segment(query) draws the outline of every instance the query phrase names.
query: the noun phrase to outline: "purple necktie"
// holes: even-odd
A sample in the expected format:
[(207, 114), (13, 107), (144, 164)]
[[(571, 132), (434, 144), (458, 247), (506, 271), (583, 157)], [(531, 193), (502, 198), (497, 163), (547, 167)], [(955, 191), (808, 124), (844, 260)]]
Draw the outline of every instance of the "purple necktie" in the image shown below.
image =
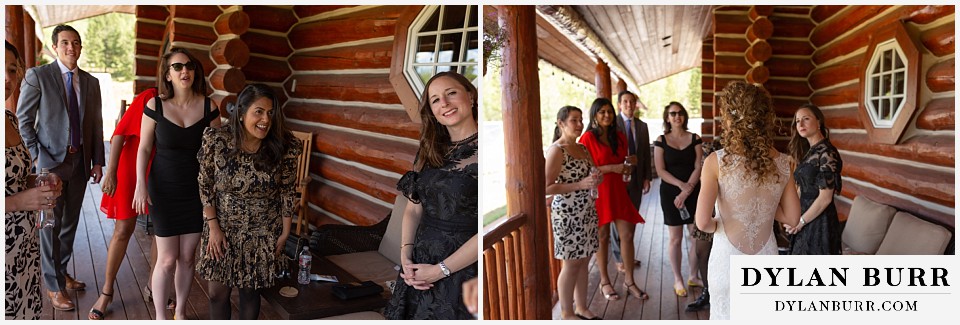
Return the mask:
[(79, 148), (81, 141), (80, 111), (77, 96), (73, 84), (73, 72), (68, 70), (67, 75), (67, 86), (66, 84), (68, 99), (68, 113), (70, 125), (69, 132), (70, 130), (70, 145), (74, 148)]
[(633, 132), (631, 123), (632, 119), (633, 118), (630, 118), (625, 120), (626, 124), (625, 123), (626, 129), (626, 136), (628, 139), (628, 151), (630, 155), (634, 154), (636, 150), (635, 146), (635, 142), (633, 136)]

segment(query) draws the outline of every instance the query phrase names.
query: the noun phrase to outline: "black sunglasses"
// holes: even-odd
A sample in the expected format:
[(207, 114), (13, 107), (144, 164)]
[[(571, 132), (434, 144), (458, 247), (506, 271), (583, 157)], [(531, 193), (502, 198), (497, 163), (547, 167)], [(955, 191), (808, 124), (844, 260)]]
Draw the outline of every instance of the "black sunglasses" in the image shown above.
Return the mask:
[(191, 62), (183, 63), (176, 63), (170, 64), (170, 66), (174, 71), (179, 72), (183, 70), (183, 68), (187, 68), (187, 69), (192, 71), (196, 69), (196, 66), (194, 62), (190, 61)]
[(682, 111), (671, 111), (667, 113), (670, 115), (668, 116), (674, 117), (680, 115), (682, 115)]

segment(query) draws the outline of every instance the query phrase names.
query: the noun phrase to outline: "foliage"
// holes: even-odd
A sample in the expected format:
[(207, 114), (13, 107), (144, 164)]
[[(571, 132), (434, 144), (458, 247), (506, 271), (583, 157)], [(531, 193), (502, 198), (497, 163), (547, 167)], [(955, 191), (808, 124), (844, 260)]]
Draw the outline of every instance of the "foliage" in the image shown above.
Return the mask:
[(669, 102), (674, 101), (680, 102), (687, 110), (690, 117), (693, 118), (702, 116), (701, 109), (701, 78), (702, 76), (700, 68), (694, 68), (670, 76), (641, 86), (639, 96), (642, 103), (647, 106), (647, 110), (640, 111), (640, 118), (662, 118), (663, 111), (665, 107)]
[(111, 13), (90, 18), (87, 33), (83, 39), (83, 54), (90, 69), (99, 72), (109, 72), (114, 79), (121, 82), (132, 80), (134, 76), (134, 47), (135, 37), (134, 33), (135, 17), (129, 14), (115, 13)]
[[(499, 68), (502, 61), (500, 57), (502, 53), (501, 49), (507, 41), (505, 34), (505, 30), (500, 27), (498, 23), (485, 23), (483, 29), (483, 53), (486, 56), (484, 62), (489, 64), (496, 68)], [(495, 22), (497, 21), (496, 12), (489, 12), (485, 14)]]

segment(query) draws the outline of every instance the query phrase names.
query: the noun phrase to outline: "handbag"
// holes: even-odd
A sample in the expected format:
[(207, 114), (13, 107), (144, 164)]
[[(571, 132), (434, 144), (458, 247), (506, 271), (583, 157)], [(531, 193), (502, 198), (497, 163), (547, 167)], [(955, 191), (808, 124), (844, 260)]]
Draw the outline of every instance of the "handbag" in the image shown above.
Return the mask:
[(346, 300), (369, 296), (379, 294), (383, 291), (383, 287), (371, 281), (364, 281), (362, 282), (356, 282), (337, 284), (332, 287), (332, 294), (334, 295), (342, 300)]

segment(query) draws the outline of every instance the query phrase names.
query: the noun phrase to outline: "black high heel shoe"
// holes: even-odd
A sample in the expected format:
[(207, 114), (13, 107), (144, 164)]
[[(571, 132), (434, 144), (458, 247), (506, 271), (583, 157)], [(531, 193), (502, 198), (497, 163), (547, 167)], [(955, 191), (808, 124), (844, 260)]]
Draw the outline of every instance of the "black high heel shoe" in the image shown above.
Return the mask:
[(687, 312), (694, 312), (702, 310), (706, 308), (710, 304), (709, 299), (709, 293), (706, 288), (705, 288), (700, 296), (692, 303), (688, 304), (685, 310)]

